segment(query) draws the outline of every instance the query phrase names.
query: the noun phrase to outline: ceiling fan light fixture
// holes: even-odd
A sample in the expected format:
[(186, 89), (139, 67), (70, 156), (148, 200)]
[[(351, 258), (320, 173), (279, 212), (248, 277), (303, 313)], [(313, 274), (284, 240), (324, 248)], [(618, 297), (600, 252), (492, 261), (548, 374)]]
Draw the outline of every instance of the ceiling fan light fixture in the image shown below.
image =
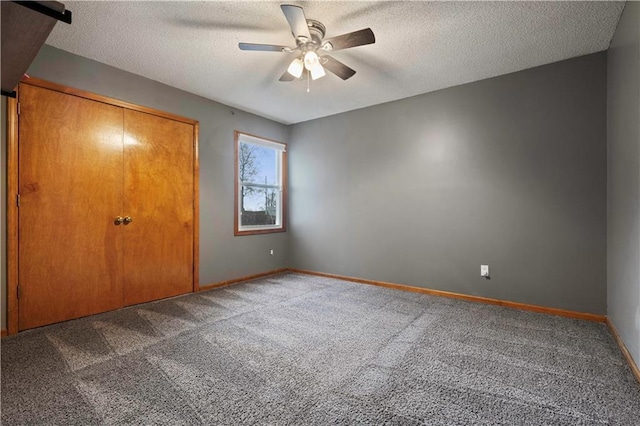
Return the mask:
[(310, 69), (310, 72), (312, 80), (316, 80), (317, 79), (325, 76), (325, 72), (323, 66), (318, 63), (317, 65)]
[(304, 59), (304, 64), (306, 68), (310, 71), (318, 65), (319, 65), (319, 58), (316, 52), (312, 50), (305, 52)]
[(304, 64), (302, 60), (298, 58), (297, 58), (292, 61), (287, 70), (287, 72), (296, 78), (301, 78), (304, 67)]

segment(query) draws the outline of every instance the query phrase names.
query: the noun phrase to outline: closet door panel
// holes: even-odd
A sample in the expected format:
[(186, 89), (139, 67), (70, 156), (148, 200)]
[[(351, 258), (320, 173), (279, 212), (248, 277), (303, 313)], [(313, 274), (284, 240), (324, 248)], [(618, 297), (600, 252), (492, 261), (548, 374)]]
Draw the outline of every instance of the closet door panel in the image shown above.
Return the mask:
[(26, 329), (119, 308), (123, 303), (123, 226), (115, 224), (114, 219), (123, 212), (123, 109), (117, 107), (38, 87), (22, 84), (19, 91), (21, 113), (19, 117), (19, 190), (20, 197), (19, 218), (19, 330)]
[(193, 174), (194, 154), (194, 129), (193, 125), (135, 111), (124, 110), (124, 169), (125, 189), (124, 214), (132, 219), (124, 226), (125, 240), (124, 246), (125, 306), (191, 292), (193, 288), (193, 214), (194, 178)]

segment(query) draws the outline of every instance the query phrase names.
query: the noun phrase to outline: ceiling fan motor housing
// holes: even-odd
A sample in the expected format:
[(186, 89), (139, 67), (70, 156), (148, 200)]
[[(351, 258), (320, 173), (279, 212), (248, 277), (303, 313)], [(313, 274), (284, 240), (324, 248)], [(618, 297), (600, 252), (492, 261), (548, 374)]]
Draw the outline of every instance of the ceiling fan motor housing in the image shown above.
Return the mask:
[(311, 37), (311, 41), (307, 41), (314, 44), (316, 48), (320, 46), (326, 32), (326, 28), (321, 22), (311, 19), (307, 19), (307, 23)]

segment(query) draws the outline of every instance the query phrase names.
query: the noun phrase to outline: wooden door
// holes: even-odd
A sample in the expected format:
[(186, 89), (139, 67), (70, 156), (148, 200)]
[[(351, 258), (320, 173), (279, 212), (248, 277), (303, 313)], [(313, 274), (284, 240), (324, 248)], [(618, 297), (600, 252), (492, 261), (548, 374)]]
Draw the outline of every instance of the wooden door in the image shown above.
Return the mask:
[(114, 219), (123, 212), (123, 108), (21, 83), (19, 91), (20, 112), (19, 119), (19, 154), (18, 189), (20, 204), (18, 211), (19, 330), (26, 329), (122, 307), (123, 296), (122, 255), (124, 226), (115, 224)]
[(130, 305), (173, 296), (193, 291), (194, 261), (194, 125), (131, 110), (124, 110), (124, 175), (125, 185), (124, 214), (133, 220), (123, 227), (125, 235), (124, 252), (124, 269), (125, 279), (124, 304)]

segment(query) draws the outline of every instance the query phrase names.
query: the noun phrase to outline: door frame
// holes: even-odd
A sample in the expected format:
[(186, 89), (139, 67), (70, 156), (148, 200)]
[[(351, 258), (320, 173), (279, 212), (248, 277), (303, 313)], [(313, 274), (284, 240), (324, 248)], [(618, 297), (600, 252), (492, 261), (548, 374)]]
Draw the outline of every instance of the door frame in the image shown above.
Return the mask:
[[(18, 205), (19, 125), (18, 112), (20, 91), (18, 87), (16, 98), (7, 98), (7, 269), (7, 333), (10, 335), (18, 333), (19, 315), (18, 285), (19, 281), (18, 254), (19, 237), (18, 232)], [(194, 126), (193, 143), (193, 239), (193, 292), (199, 291), (199, 183), (199, 122), (196, 120), (100, 95), (32, 77), (19, 83), (39, 87), (131, 110), (149, 114), (192, 125)]]

